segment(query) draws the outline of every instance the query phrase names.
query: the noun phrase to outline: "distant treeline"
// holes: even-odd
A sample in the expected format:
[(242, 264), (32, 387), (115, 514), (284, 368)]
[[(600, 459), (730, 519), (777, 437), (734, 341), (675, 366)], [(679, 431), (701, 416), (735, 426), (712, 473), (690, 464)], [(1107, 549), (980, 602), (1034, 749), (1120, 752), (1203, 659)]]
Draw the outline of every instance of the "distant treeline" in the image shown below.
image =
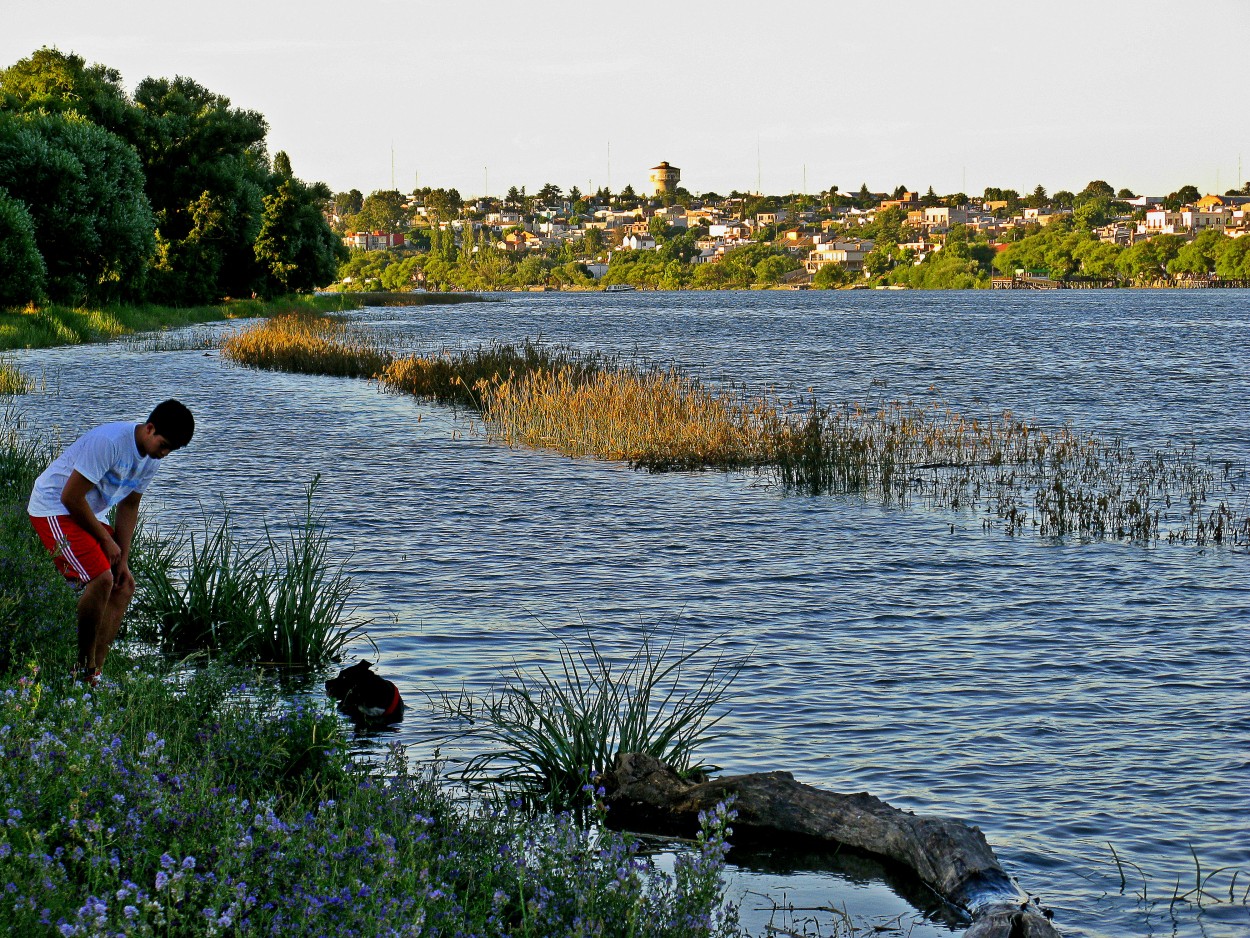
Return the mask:
[(225, 297), (270, 296), (310, 290), (333, 280), (345, 250), (324, 219), (322, 208), (332, 194), (324, 184), (298, 181), (284, 152), (269, 158), (265, 143), (268, 126), (261, 113), (230, 107), (230, 101), (185, 77), (144, 79), (129, 96), (116, 70), (45, 47), (0, 72), (0, 308), (35, 303), (95, 304), (145, 301), (177, 306), (211, 303)]

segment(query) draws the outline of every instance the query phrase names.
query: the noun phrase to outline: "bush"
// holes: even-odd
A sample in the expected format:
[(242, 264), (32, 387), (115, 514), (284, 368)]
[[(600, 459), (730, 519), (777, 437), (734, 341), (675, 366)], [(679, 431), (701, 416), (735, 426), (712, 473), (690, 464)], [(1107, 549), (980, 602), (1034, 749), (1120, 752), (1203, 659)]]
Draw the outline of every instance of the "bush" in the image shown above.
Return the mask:
[(46, 283), (46, 268), (36, 243), (33, 219), (23, 203), (9, 196), (0, 187), (0, 308), (24, 305), (41, 299)]

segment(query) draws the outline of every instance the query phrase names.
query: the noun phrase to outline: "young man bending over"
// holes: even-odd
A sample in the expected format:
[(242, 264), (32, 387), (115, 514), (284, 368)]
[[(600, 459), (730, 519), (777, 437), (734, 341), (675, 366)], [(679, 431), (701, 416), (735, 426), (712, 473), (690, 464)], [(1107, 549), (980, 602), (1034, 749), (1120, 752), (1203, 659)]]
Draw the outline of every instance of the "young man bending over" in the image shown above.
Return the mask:
[[(144, 423), (121, 422), (105, 424), (88, 431), (63, 452), (37, 479), (27, 508), (33, 525), (61, 573), (81, 590), (77, 608), (78, 652), (76, 674), (94, 684), (134, 592), (134, 579), (129, 568), (129, 554), (141, 499), (164, 456), (190, 443), (195, 428), (192, 413), (175, 399), (159, 404)], [(109, 510), (116, 506), (115, 528), (106, 522)]]

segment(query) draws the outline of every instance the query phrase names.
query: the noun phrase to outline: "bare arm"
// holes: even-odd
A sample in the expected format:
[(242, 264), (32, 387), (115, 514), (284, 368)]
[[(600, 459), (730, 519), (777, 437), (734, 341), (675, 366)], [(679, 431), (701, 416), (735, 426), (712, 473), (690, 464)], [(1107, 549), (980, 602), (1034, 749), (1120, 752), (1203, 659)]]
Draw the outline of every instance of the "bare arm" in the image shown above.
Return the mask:
[(121, 562), (123, 566), (127, 565), (132, 539), (137, 523), (139, 506), (142, 495), (137, 492), (132, 492), (117, 505), (114, 527), (114, 539), (121, 551)]
[[(96, 485), (74, 469), (62, 490), (61, 501), (75, 522), (99, 542), (110, 564), (115, 566), (122, 557), (122, 550), (103, 524), (98, 520), (87, 504), (86, 496)], [(137, 519), (137, 504), (134, 515)]]

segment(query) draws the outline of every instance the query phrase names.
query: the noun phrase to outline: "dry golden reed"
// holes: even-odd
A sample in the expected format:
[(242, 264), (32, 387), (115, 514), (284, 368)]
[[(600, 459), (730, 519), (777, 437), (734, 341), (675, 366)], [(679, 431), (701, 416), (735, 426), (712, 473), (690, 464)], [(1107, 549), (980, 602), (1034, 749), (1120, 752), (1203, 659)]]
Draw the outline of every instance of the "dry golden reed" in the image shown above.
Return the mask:
[(652, 469), (738, 468), (762, 465), (768, 460), (776, 411), (764, 400), (743, 400), (726, 393), (714, 392), (675, 371), (609, 370), (582, 376), (566, 368), (555, 372), (536, 371), (514, 380), (479, 383), (483, 416), (492, 433), (509, 444), (553, 449), (568, 455), (623, 460)]
[(936, 508), (977, 511), (984, 525), (1000, 525), (1008, 534), (1033, 530), (1044, 536), (1109, 537), (1146, 542), (1158, 540), (1250, 547), (1250, 517), (1232, 501), (1231, 465), (1223, 467), (1223, 477), (1190, 446), (1138, 456), (1129, 448), (1066, 428), (1048, 430), (1007, 413), (989, 419), (971, 419), (943, 406), (893, 402), (871, 408), (811, 406), (797, 413), (770, 400), (709, 388), (677, 371), (644, 368), (535, 342), (396, 359), (366, 340), (353, 337), (342, 322), (304, 317), (281, 317), (232, 338), (223, 351), (234, 360), (259, 367), (378, 378), (385, 389), (469, 406), (481, 413), (488, 433), (507, 444), (552, 449), (571, 456), (624, 460), (648, 470), (751, 469), (770, 475), (782, 488), (811, 494), (860, 493), (903, 505), (916, 500)]
[(235, 362), (255, 368), (304, 373), (371, 378), (386, 368), (394, 357), (375, 342), (352, 334), (347, 325), (338, 319), (304, 314), (289, 314), (275, 317), (235, 334), (223, 344), (222, 354)]

